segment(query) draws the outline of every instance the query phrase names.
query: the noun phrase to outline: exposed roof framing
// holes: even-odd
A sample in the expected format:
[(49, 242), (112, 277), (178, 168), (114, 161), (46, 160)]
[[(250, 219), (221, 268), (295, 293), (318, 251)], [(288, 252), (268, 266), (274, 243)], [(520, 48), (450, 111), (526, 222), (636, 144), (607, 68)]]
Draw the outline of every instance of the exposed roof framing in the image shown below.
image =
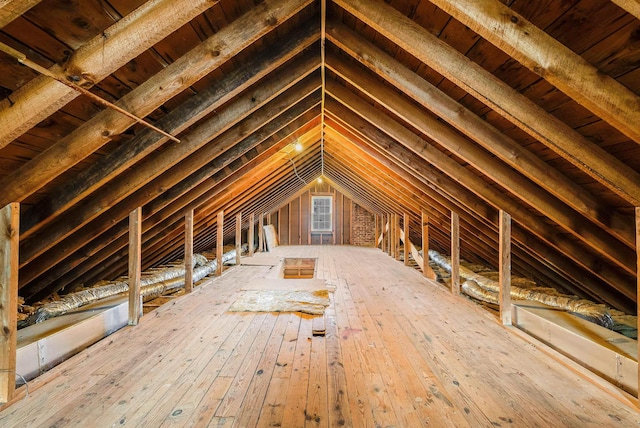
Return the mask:
[[(30, 300), (127, 273), (127, 213), (143, 206), (143, 266), (149, 267), (183, 256), (184, 214), (194, 209), (195, 247), (199, 252), (216, 245), (216, 214), (224, 209), (226, 219), (243, 212), (243, 228), (248, 228), (249, 215), (273, 212), (304, 191), (321, 175), (335, 188), (374, 214), (407, 213), (416, 231), (422, 211), (429, 213), (434, 247), (447, 253), (451, 210), (460, 214), (463, 258), (497, 266), (498, 210), (505, 210), (513, 217), (514, 271), (623, 310), (636, 311), (634, 206), (640, 206), (640, 24), (637, 1), (579, 0), (543, 3), (520, 0), (299, 0), (233, 1), (13, 0), (0, 4), (0, 42), (39, 65), (180, 139), (177, 143), (59, 82), (20, 65), (15, 58), (0, 52), (0, 203), (21, 202), (20, 253), (20, 294)], [(295, 141), (305, 146), (301, 154), (290, 150)], [(232, 241), (235, 225), (225, 229), (225, 238)]]

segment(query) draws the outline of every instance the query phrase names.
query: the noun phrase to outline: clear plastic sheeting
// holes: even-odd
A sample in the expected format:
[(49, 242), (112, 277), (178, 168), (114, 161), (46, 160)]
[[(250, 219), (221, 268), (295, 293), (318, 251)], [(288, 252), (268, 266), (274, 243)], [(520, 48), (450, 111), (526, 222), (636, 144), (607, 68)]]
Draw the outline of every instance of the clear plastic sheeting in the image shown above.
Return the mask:
[[(47, 319), (62, 315), (72, 310), (111, 296), (127, 292), (129, 288), (126, 276), (112, 281), (101, 281), (91, 288), (66, 295), (59, 300), (46, 303), (24, 320), (20, 321), (18, 327), (22, 328), (32, 324), (39, 323)], [(160, 296), (169, 291), (184, 287), (184, 278), (185, 274), (184, 261), (163, 267), (150, 268), (141, 275), (141, 295), (144, 300), (149, 300)], [(193, 281), (198, 281), (217, 270), (217, 260), (208, 261), (206, 257), (200, 254), (195, 254), (193, 264)], [(222, 260), (223, 264), (234, 261), (236, 257), (236, 249), (223, 254)], [(248, 251), (246, 243), (241, 250)]]
[[(515, 300), (523, 300), (536, 301), (552, 307), (559, 308), (575, 314), (607, 328), (613, 329), (614, 321), (606, 306), (597, 304), (587, 300), (561, 294), (552, 288), (542, 287), (521, 288), (512, 284), (511, 289), (511, 298)], [(460, 266), (460, 277), (467, 281), (462, 285), (462, 291), (469, 296), (488, 303), (498, 304), (499, 283), (464, 266)], [(429, 250), (430, 259), (447, 271), (451, 272), (450, 259), (433, 250)], [(527, 280), (516, 283), (535, 285), (533, 281)]]

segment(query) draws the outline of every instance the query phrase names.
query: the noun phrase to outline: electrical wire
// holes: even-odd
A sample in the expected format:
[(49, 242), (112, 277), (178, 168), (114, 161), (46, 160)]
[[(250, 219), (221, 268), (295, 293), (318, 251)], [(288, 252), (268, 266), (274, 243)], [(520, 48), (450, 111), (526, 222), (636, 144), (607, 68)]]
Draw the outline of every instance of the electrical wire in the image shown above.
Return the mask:
[(301, 181), (306, 185), (308, 183), (298, 174), (297, 169), (293, 160), (290, 155), (290, 152), (287, 152), (287, 155), (293, 167), (294, 172), (297, 178)]

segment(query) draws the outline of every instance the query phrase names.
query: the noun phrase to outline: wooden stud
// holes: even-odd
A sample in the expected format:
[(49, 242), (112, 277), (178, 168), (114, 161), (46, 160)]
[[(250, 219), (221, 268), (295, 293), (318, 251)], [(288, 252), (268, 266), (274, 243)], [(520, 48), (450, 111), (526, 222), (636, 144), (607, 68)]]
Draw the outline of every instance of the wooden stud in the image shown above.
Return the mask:
[(500, 318), (503, 324), (508, 326), (512, 325), (511, 302), (511, 298), (510, 294), (511, 290), (511, 216), (506, 212), (500, 209), (499, 220), (499, 281), (500, 285), (499, 294)]
[(378, 240), (380, 229), (380, 219), (379, 215), (375, 215), (374, 217), (375, 221), (374, 232), (374, 244), (375, 248), (378, 248)]
[(404, 265), (407, 266), (409, 265), (410, 243), (410, 231), (409, 222), (410, 222), (408, 213), (405, 212), (404, 215), (404, 238), (403, 242), (404, 246)]
[(422, 252), (423, 250), (423, 263), (422, 270), (424, 276), (427, 276), (427, 268), (430, 268), (428, 263), (429, 259), (428, 250), (429, 252), (429, 218), (428, 214), (424, 211), (422, 211), (421, 218)]
[[(249, 249), (248, 256), (251, 257), (254, 255), (254, 238), (255, 218), (255, 214), (251, 212), (249, 219), (248, 239)], [(280, 226), (280, 216), (281, 218), (280, 214), (278, 217), (278, 222)]]
[(241, 212), (236, 215), (236, 232), (235, 236), (236, 256), (236, 266), (240, 266), (241, 262), (242, 242), (242, 214)]
[(12, 399), (15, 391), (16, 360), (17, 344), (17, 310), (19, 261), (18, 257), (19, 243), (19, 215), (20, 205), (16, 203), (10, 203), (0, 210), (0, 303), (2, 310), (0, 310), (0, 359), (0, 403), (6, 403)]
[[(640, 207), (636, 207), (636, 255), (638, 260), (637, 263), (637, 272), (636, 276), (637, 286), (637, 296), (640, 296)], [(638, 331), (640, 331), (640, 299), (637, 299), (636, 303), (638, 307), (636, 314), (638, 317)], [(638, 355), (640, 355), (640, 339), (638, 342)], [(638, 391), (638, 400), (640, 406), (640, 388)], [(638, 370), (638, 381), (640, 381), (640, 370)], [(640, 383), (637, 384), (640, 385)]]
[(185, 267), (185, 293), (191, 293), (193, 286), (193, 247), (194, 237), (193, 233), (194, 217), (194, 210), (189, 210), (185, 217), (185, 255), (184, 259)]
[(399, 261), (400, 259), (400, 215), (398, 214), (394, 214), (394, 222), (395, 220), (394, 229), (394, 244), (395, 260)]
[(388, 214), (387, 218), (388, 220), (387, 241), (387, 252), (389, 256), (392, 256), (393, 228), (393, 219), (392, 214)]
[(264, 227), (264, 213), (261, 213), (259, 217), (258, 234), (259, 245), (259, 249), (260, 253), (265, 251), (264, 232), (263, 225)]
[(138, 207), (129, 214), (129, 259), (128, 274), (129, 296), (129, 314), (128, 325), (137, 325), (141, 316), (141, 302), (140, 289), (141, 267), (141, 261), (142, 257), (141, 252), (142, 218), (142, 208)]
[(224, 236), (224, 211), (220, 211), (217, 215), (217, 232), (216, 255), (217, 263), (216, 272), (216, 276), (222, 275), (223, 269), (223, 264), (222, 260), (223, 256)]
[(459, 218), (458, 214), (452, 211), (451, 214), (451, 293), (455, 295), (460, 295), (460, 275), (459, 271), (460, 263), (460, 248), (459, 225)]

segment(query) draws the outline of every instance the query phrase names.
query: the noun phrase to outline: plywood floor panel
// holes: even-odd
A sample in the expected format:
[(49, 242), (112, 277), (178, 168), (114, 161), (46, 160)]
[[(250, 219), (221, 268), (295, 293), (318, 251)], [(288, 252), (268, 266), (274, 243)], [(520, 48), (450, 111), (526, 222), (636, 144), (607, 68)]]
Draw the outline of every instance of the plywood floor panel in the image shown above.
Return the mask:
[(226, 310), (241, 295), (244, 283), (271, 275), (269, 267), (243, 265), (227, 270), (222, 277), (210, 279), (190, 295), (183, 296), (142, 317), (140, 325), (121, 330), (45, 374), (48, 380), (20, 401), (0, 413), (0, 426), (50, 427), (79, 426), (169, 426), (352, 427), (381, 426), (411, 427), (428, 426), (639, 426), (638, 413), (500, 325), (495, 317), (463, 298), (457, 297), (376, 249), (344, 246), (279, 246), (271, 257), (318, 257), (317, 277), (336, 287), (325, 315), (326, 336), (312, 336), (313, 318), (297, 314), (231, 313)]

